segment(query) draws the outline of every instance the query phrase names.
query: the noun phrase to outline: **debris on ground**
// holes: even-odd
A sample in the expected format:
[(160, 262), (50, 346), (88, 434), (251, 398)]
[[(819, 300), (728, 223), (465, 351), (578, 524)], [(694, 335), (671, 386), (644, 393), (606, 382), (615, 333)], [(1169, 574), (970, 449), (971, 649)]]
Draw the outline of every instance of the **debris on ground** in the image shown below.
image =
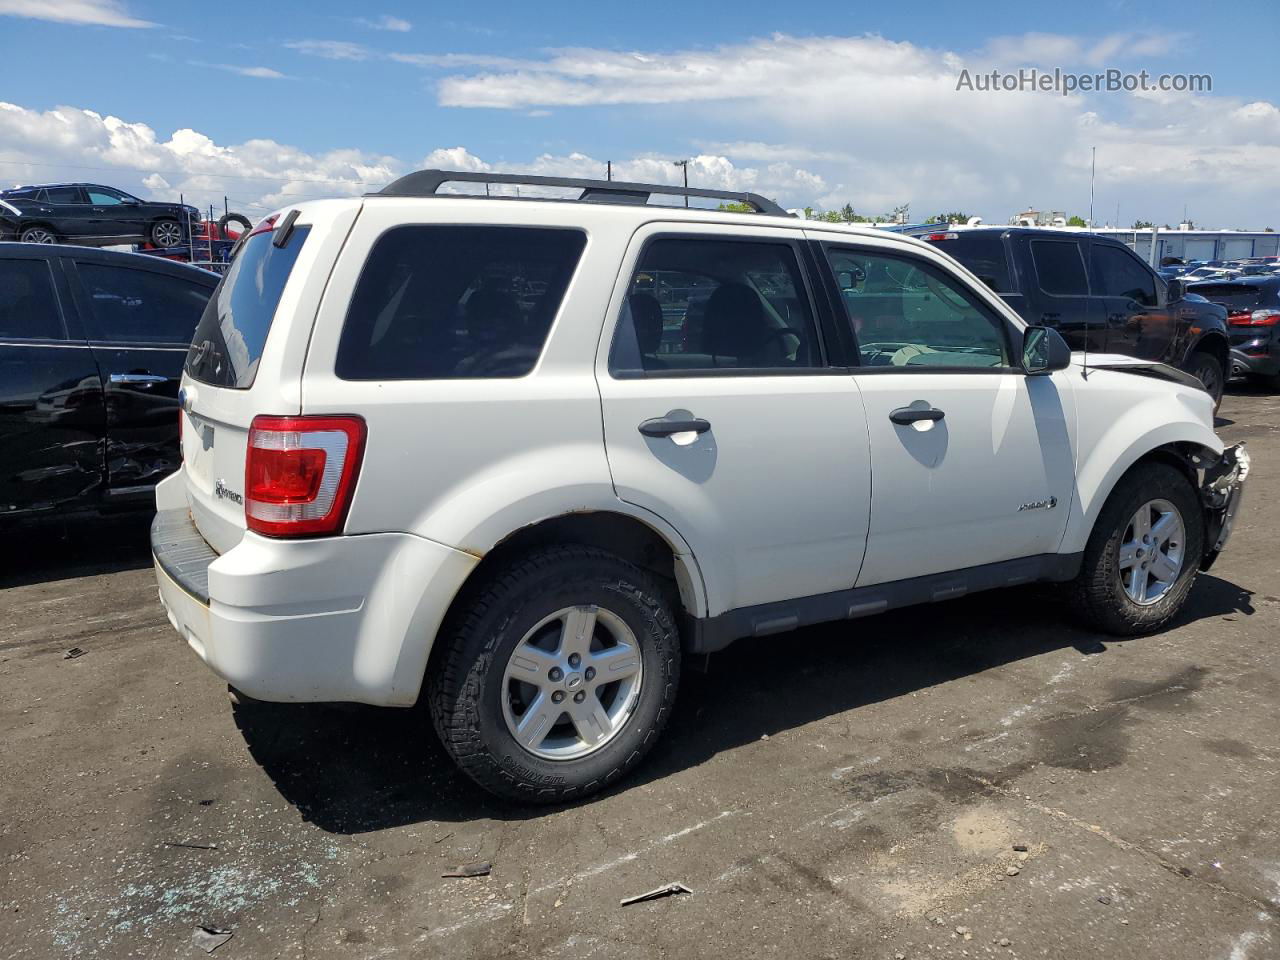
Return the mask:
[(75, 659), (86, 654), (87, 651), (79, 647), (74, 647), (67, 650), (64, 654), (64, 659)]
[(1021, 869), (1015, 866), (1009, 866), (1005, 872), (1006, 876), (1013, 877), (1019, 875)]
[(227, 929), (203, 926), (197, 926), (192, 935), (192, 942), (207, 953), (211, 954), (233, 937), (233, 932)]
[(455, 832), (451, 831), (433, 840), (433, 844), (438, 844), (447, 839), (453, 836)]
[(972, 939), (972, 933), (967, 926), (957, 926), (955, 929), (955, 933), (967, 941)]
[(1005, 937), (1001, 937), (997, 942), (1000, 947), (1007, 947), (1011, 946), (1011, 942), (1009, 938)]
[(647, 892), (621, 900), (620, 905), (625, 906), (681, 894), (692, 894), (692, 890), (680, 882), (674, 882)]
[(164, 845), (170, 847), (203, 850), (218, 850), (217, 844), (206, 844), (187, 842), (169, 841), (165, 841)]
[(1026, 843), (1014, 843), (1012, 846), (1013, 851), (1018, 852), (1026, 852), (1030, 849)]
[(487, 861), (482, 861), (472, 864), (462, 865), (455, 870), (446, 872), (441, 875), (444, 878), (469, 878), (486, 876), (491, 873), (491, 863)]
[(1096, 898), (1098, 903), (1105, 905), (1110, 905), (1112, 901), (1110, 897), (1105, 895), (1101, 895)]

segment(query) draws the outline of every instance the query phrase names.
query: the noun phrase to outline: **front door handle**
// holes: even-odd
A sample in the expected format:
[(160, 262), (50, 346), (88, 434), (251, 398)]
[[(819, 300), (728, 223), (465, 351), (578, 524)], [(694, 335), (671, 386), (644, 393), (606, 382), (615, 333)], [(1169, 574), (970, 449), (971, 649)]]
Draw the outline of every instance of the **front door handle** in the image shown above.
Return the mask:
[(109, 377), (110, 383), (115, 384), (130, 385), (148, 387), (158, 384), (168, 382), (170, 378), (164, 376), (145, 373), (112, 373)]
[(945, 415), (944, 411), (934, 408), (903, 407), (892, 410), (889, 417), (894, 424), (907, 425), (920, 421), (941, 421)]
[(706, 432), (712, 427), (707, 420), (699, 418), (680, 419), (676, 420), (664, 418), (654, 418), (642, 422), (638, 428), (640, 433), (649, 437), (665, 437), (680, 433), (692, 432), (698, 434)]

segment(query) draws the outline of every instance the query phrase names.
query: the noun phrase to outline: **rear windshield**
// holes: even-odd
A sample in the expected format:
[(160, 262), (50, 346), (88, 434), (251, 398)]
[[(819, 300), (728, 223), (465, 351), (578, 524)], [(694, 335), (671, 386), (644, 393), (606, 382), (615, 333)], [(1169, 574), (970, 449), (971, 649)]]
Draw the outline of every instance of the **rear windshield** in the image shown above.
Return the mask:
[(498, 226), (409, 225), (390, 229), (375, 242), (357, 284), (344, 325), (336, 363), (336, 375), (347, 380), (495, 378), (520, 377), (535, 366), (586, 242), (581, 230)]
[(998, 294), (1014, 293), (1011, 281), (1006, 251), (1002, 235), (997, 231), (985, 231), (962, 232), (954, 239), (930, 241), (941, 250), (956, 259), (972, 272), (985, 284)]
[(1275, 293), (1276, 287), (1266, 288), (1260, 285), (1246, 284), (1211, 284), (1189, 287), (1189, 292), (1226, 307), (1230, 310), (1252, 310), (1264, 306), (1270, 306), (1276, 300)]
[(244, 389), (251, 387), (282, 291), (309, 232), (309, 226), (297, 226), (283, 249), (274, 245), (272, 231), (266, 231), (249, 238), (211, 297), (196, 328), (186, 363), (186, 373), (194, 379), (214, 386)]

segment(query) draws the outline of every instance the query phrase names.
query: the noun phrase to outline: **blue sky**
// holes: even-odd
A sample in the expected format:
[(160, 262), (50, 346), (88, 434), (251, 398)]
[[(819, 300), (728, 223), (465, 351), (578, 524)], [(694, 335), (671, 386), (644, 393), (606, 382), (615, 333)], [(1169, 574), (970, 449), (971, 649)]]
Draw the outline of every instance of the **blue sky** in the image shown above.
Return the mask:
[[(182, 189), (207, 201), (224, 190), (261, 209), (291, 197), (350, 192), (430, 160), (486, 168), (591, 174), (609, 158), (638, 175), (672, 177), (669, 160), (693, 155), (691, 174), (709, 185), (758, 188), (790, 205), (834, 206), (847, 200), (868, 213), (911, 201), (914, 211), (961, 208), (1001, 222), (1026, 204), (1078, 212), (1087, 204), (1087, 146), (1099, 145), (1099, 219), (1134, 219), (1177, 220), (1185, 203), (1205, 225), (1277, 226), (1280, 130), (1274, 67), (1280, 8), (1273, 0), (1238, 0), (1228, 10), (1201, 2), (955, 3), (788, 2), (598, 4), (512, 3), (432, 5), (383, 3), (356, 13), (348, 3), (222, 3), (217, 5), (131, 0), (0, 0), (0, 50), (6, 63), (0, 115), (0, 183), (65, 178), (104, 180), (146, 194)], [(952, 81), (961, 69), (1014, 69), (1026, 65), (1089, 72), (1099, 68), (1212, 74), (1212, 95), (1137, 97), (1119, 92), (1062, 98), (1053, 94), (956, 92)]]

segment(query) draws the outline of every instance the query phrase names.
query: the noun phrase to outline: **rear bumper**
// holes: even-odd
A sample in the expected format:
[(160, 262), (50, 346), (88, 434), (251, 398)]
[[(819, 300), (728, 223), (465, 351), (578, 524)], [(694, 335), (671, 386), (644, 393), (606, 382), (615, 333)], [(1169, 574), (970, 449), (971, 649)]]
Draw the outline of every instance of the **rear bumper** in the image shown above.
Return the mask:
[(277, 702), (348, 701), (387, 706), (410, 706), (416, 701), (435, 634), (454, 596), (478, 561), (474, 557), (429, 540), (405, 534), (383, 534), (290, 541), (269, 539), (248, 532), (237, 546), (219, 556), (201, 538), (185, 508), (161, 511), (152, 526), (152, 545), (160, 597), (171, 623), (192, 649), (218, 676), (253, 698)]
[(1252, 343), (1233, 345), (1230, 352), (1231, 373), (1238, 375), (1255, 375), (1270, 376), (1280, 373), (1280, 344), (1269, 340), (1264, 336)]

